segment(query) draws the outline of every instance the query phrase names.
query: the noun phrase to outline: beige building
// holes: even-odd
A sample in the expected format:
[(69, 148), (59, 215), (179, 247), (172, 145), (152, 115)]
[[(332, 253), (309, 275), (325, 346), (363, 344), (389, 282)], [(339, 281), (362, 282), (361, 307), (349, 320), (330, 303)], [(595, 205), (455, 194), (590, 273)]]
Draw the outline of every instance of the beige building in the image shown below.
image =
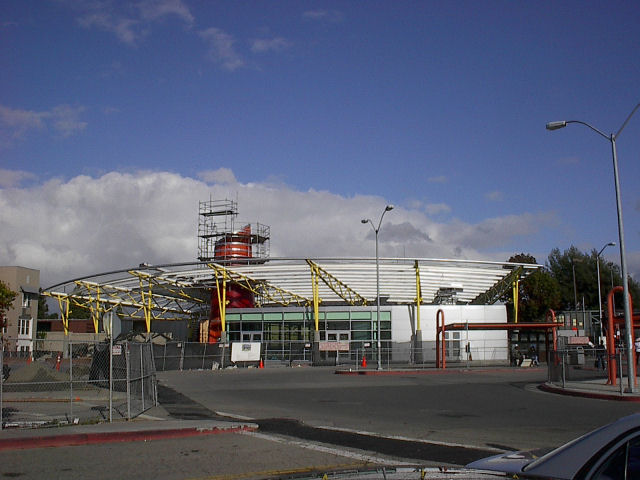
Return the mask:
[(40, 274), (39, 270), (16, 266), (0, 266), (0, 280), (6, 284), (11, 290), (17, 293), (13, 306), (6, 314), (6, 322), (2, 330), (2, 334), (5, 350), (25, 353), (33, 350), (38, 309), (38, 303)]

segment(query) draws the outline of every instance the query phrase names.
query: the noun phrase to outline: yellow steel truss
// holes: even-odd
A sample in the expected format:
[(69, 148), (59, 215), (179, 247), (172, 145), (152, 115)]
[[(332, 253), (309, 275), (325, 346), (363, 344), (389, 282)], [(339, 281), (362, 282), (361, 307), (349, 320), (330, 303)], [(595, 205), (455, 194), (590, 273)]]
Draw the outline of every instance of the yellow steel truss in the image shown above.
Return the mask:
[(215, 272), (216, 276), (225, 275), (228, 280), (250, 291), (256, 295), (256, 305), (259, 306), (266, 300), (284, 306), (288, 306), (292, 304), (300, 306), (311, 306), (312, 300), (269, 283), (267, 281), (255, 279), (248, 276), (216, 264), (207, 264)]
[(308, 258), (306, 261), (310, 267), (313, 275), (321, 280), (335, 293), (351, 306), (359, 305), (366, 306), (368, 300), (329, 272)]
[(420, 307), (423, 300), (421, 291), (421, 287), (419, 266), (419, 262), (415, 260), (414, 266), (416, 274), (416, 296), (415, 300), (416, 304), (416, 311), (417, 331), (421, 331), (420, 316)]

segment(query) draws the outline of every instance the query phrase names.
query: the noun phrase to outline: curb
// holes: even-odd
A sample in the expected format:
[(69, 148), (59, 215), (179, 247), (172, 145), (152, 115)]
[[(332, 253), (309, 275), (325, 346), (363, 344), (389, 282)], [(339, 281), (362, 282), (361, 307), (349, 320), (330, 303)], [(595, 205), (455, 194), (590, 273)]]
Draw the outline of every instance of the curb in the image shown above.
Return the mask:
[(640, 396), (634, 395), (626, 395), (602, 393), (580, 390), (565, 389), (547, 384), (540, 384), (537, 388), (545, 392), (569, 396), (588, 398), (606, 400), (610, 400), (630, 402), (640, 402)]
[(214, 427), (208, 428), (197, 427), (168, 429), (164, 430), (160, 429), (143, 431), (113, 432), (101, 432), (77, 434), (45, 436), (38, 436), (26, 438), (14, 438), (0, 439), (0, 451), (16, 450), (37, 448), (71, 446), (112, 443), (159, 440), (218, 434), (256, 431), (258, 426), (241, 426), (225, 428)]
[(338, 375), (349, 375), (353, 376), (360, 375), (432, 375), (455, 374), (483, 373), (492, 372), (516, 372), (520, 370), (509, 367), (503, 368), (494, 368), (490, 369), (482, 368), (458, 368), (436, 369), (397, 370), (336, 370), (334, 373)]

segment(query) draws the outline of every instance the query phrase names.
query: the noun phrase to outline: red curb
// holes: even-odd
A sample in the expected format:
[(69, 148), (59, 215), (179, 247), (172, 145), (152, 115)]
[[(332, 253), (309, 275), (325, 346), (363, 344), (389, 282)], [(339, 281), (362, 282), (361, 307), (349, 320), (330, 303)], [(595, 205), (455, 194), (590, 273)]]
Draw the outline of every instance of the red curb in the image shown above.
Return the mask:
[(144, 441), (179, 438), (246, 431), (256, 431), (257, 427), (240, 426), (228, 428), (192, 428), (123, 432), (107, 432), (48, 436), (40, 436), (28, 438), (22, 438), (0, 439), (0, 451), (37, 448), (88, 445), (93, 444)]
[(443, 369), (419, 370), (355, 370), (351, 371), (345, 370), (337, 370), (333, 373), (340, 375), (417, 375), (438, 375), (450, 373), (451, 374), (462, 374), (479, 373), (496, 372), (500, 373), (505, 372), (515, 372), (520, 371), (514, 368), (507, 367), (503, 368), (498, 368), (488, 369), (484, 368), (462, 369), (457, 368)]
[(564, 389), (560, 387), (556, 387), (546, 384), (542, 384), (537, 387), (541, 390), (546, 392), (570, 396), (588, 398), (606, 400), (610, 400), (632, 402), (640, 402), (640, 396), (630, 396), (610, 394)]

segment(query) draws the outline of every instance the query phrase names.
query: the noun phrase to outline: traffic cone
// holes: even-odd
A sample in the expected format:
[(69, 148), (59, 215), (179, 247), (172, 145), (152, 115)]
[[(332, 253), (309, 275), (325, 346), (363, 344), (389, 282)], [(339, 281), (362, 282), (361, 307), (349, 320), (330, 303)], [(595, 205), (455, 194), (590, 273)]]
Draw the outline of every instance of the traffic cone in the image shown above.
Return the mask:
[(264, 364), (262, 359), (261, 357), (259, 364), (259, 368), (262, 369), (264, 368)]
[(362, 359), (361, 366), (362, 368), (366, 368), (367, 367), (367, 363), (366, 358), (364, 355)]

